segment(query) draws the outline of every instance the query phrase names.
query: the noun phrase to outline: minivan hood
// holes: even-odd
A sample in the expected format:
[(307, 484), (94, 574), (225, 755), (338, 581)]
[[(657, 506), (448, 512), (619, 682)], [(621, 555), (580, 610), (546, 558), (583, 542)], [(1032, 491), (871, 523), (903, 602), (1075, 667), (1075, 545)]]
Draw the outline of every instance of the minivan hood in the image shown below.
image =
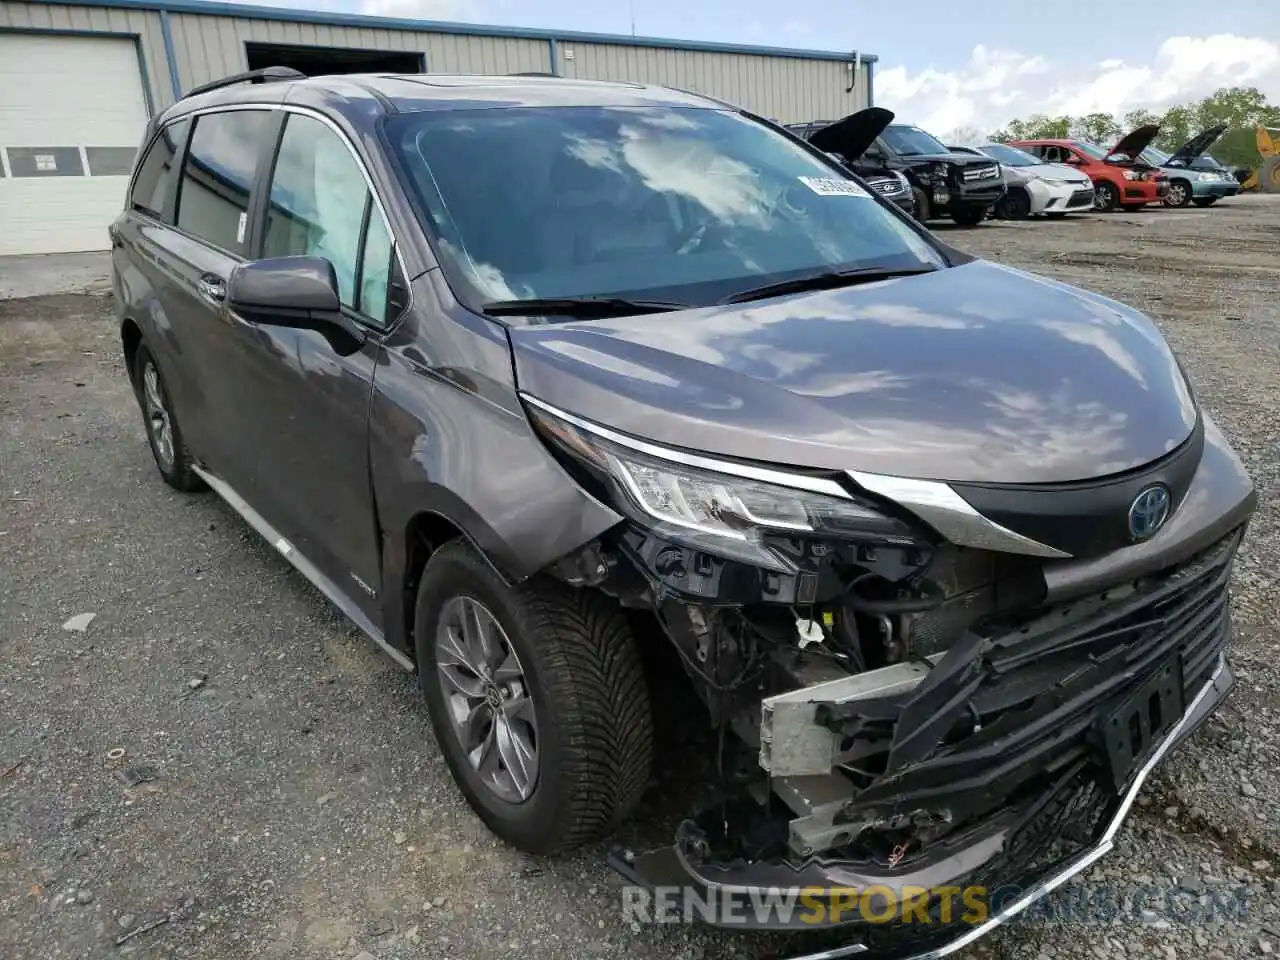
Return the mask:
[(1159, 133), (1159, 125), (1150, 124), (1138, 128), (1121, 138), (1106, 154), (1106, 158), (1110, 159), (1117, 154), (1126, 154), (1132, 161), (1137, 160), (1142, 151), (1151, 144)]
[(977, 261), (935, 273), (751, 303), (624, 318), (509, 327), (519, 390), (569, 413), (651, 441), (710, 454), (782, 465), (978, 483), (1042, 483), (1081, 480), (1127, 471), (1163, 456), (1187, 439), (1196, 424), (1195, 405), (1178, 363), (1150, 319), (1112, 300), (992, 263)]
[(884, 108), (869, 107), (848, 116), (816, 131), (810, 135), (809, 142), (822, 151), (839, 154), (851, 162), (856, 161), (895, 118), (895, 113)]
[(1171, 155), (1170, 160), (1179, 159), (1191, 161), (1203, 154), (1220, 138), (1227, 128), (1227, 124), (1220, 124), (1205, 130), (1189, 140), (1180, 147)]

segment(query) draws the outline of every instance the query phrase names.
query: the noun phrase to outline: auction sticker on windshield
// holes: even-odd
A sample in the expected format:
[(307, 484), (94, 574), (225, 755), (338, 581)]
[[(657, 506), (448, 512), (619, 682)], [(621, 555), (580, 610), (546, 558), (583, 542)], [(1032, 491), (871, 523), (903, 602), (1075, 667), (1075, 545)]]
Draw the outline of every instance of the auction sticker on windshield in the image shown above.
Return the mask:
[(814, 192), (822, 196), (851, 196), (869, 198), (869, 193), (852, 180), (833, 178), (822, 178), (802, 176), (798, 178)]

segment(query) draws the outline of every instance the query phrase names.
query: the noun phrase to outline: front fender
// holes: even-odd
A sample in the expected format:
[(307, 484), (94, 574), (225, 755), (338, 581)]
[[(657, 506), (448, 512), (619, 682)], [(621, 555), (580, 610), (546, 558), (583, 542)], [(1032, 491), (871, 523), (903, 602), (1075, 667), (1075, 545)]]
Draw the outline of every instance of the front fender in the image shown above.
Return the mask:
[(384, 543), (384, 595), (389, 618), (403, 588), (404, 565), (386, 562), (387, 548), (407, 553), (406, 533), (422, 514), (436, 515), (461, 530), (509, 581), (520, 582), (619, 523), (623, 517), (588, 494), (568, 475), (535, 434), (516, 395), (509, 347), (504, 328), (473, 314), (442, 316), (432, 310), (406, 318), (406, 324), (386, 339), (379, 353), (370, 410), (370, 474)]

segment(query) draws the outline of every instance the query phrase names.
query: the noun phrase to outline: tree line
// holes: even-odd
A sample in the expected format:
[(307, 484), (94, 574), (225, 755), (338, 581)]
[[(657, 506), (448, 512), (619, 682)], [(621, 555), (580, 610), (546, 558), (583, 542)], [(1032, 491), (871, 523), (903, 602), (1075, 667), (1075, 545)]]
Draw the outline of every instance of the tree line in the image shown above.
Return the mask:
[(1280, 106), (1272, 106), (1258, 88), (1225, 87), (1197, 102), (1172, 107), (1159, 114), (1146, 109), (1137, 109), (1120, 116), (1104, 113), (1095, 113), (1079, 117), (1034, 115), (1024, 120), (1015, 120), (989, 136), (990, 140), (1000, 142), (1025, 139), (1064, 138), (1080, 139), (1108, 146), (1133, 129), (1153, 122), (1161, 127), (1155, 145), (1172, 152), (1198, 133), (1218, 124), (1227, 124), (1228, 130), (1211, 149), (1212, 155), (1220, 162), (1230, 167), (1257, 167), (1260, 159), (1256, 144), (1257, 126), (1280, 127)]

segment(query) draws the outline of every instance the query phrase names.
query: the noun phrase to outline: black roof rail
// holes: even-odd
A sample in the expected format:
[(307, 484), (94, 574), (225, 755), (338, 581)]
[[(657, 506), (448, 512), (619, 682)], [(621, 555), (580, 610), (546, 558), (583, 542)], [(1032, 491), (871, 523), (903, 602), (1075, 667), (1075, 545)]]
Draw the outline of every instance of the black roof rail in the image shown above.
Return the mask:
[(558, 78), (557, 74), (546, 71), (521, 71), (508, 74), (506, 76), (519, 77), (553, 77)]
[(282, 66), (271, 66), (237, 74), (196, 86), (185, 94), (184, 98), (194, 96), (240, 83), (257, 83), (304, 79), (307, 75), (293, 68)]

